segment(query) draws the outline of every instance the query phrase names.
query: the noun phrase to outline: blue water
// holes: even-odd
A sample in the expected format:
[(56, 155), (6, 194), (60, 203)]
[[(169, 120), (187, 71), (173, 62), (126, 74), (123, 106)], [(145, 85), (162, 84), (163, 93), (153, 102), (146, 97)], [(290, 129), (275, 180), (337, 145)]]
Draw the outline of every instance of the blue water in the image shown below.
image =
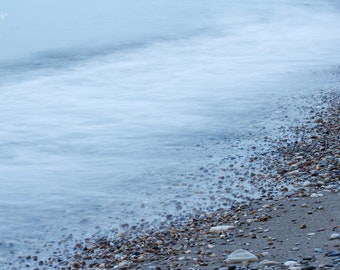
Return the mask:
[[(59, 1), (51, 2), (34, 0), (26, 1), (11, 0), (0, 3), (0, 194), (0, 266), (28, 250), (47, 250), (45, 244), (59, 241), (72, 233), (77, 239), (98, 231), (106, 231), (123, 223), (135, 223), (142, 219), (152, 221), (162, 219), (166, 214), (190, 211), (194, 208), (211, 208), (211, 202), (205, 199), (213, 192), (218, 169), (224, 157), (233, 151), (230, 146), (235, 143), (256, 143), (265, 128), (268, 134), (280, 123), (274, 120), (283, 113), (280, 108), (290, 106), (284, 102), (294, 95), (309, 94), (328, 84), (326, 71), (339, 64), (340, 46), (340, 11), (338, 1), (245, 1), (171, 1), (141, 0)], [(202, 167), (214, 168), (215, 173), (202, 175)]]

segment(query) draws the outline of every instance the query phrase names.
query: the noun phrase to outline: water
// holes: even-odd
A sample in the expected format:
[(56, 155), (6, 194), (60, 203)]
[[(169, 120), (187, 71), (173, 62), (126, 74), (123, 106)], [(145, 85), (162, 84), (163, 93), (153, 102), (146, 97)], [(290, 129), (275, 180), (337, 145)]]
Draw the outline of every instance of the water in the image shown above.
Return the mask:
[[(232, 144), (255, 143), (265, 128), (268, 135), (278, 122), (273, 121), (278, 114), (294, 112), (285, 111), (277, 104), (296, 94), (309, 94), (328, 83), (325, 76), (315, 75), (338, 64), (340, 49), (340, 8), (337, 1), (215, 1), (158, 1), (154, 0), (132, 1), (60, 1), (53, 3), (34, 0), (28, 2), (8, 1), (0, 5), (0, 74), (0, 261), (5, 265), (10, 251), (14, 251), (14, 258), (33, 249), (46, 250), (44, 244), (59, 241), (72, 233), (77, 239), (98, 231), (104, 232), (123, 223), (133, 223), (143, 219), (151, 221), (161, 219), (167, 213), (210, 207), (208, 197), (225, 156), (233, 154)], [(238, 192), (232, 183), (228, 183), (234, 192)]]

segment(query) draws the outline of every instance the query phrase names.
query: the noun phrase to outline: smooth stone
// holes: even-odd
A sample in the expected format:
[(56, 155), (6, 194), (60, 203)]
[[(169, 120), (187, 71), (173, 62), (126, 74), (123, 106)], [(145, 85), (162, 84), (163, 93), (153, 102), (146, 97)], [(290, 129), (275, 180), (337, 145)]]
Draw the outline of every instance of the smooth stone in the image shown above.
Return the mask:
[(313, 257), (311, 256), (306, 256), (308, 257), (303, 257), (303, 260), (305, 260), (309, 261), (313, 259)]
[(230, 225), (222, 225), (220, 226), (211, 227), (210, 229), (210, 232), (221, 232), (230, 230), (234, 229), (234, 226)]
[(299, 170), (296, 170), (288, 172), (289, 175), (297, 175), (299, 172)]
[(335, 250), (331, 251), (325, 254), (327, 255), (325, 256), (332, 257), (340, 256), (340, 251), (333, 251)]
[(280, 265), (282, 264), (276, 261), (271, 261), (266, 259), (262, 261), (261, 260), (260, 265), (262, 265), (266, 266), (271, 265)]
[(314, 248), (314, 252), (321, 253), (323, 253), (323, 250), (320, 248)]
[(335, 233), (331, 235), (329, 239), (332, 240), (339, 239), (340, 238), (340, 234), (339, 233)]
[(298, 266), (300, 264), (296, 261), (286, 261), (284, 264), (284, 266), (290, 267), (294, 266)]
[(118, 266), (120, 268), (128, 267), (130, 264), (128, 261), (123, 261), (119, 263)]
[(236, 250), (229, 255), (226, 261), (226, 263), (232, 264), (233, 263), (252, 262), (258, 262), (259, 260), (255, 255), (243, 249), (240, 249)]
[(312, 198), (316, 198), (321, 197), (324, 195), (320, 193), (313, 193), (309, 196)]
[(313, 184), (309, 181), (305, 181), (303, 184), (304, 187), (308, 187), (312, 185)]

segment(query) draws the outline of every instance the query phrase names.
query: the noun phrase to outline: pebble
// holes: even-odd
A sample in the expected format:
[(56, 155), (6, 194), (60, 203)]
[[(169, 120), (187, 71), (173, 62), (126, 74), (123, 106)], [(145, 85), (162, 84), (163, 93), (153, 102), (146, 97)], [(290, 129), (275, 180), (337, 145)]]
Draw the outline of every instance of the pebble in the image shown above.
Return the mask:
[(231, 230), (235, 228), (234, 226), (230, 225), (222, 225), (220, 226), (215, 226), (210, 228), (210, 232), (222, 232)]
[(313, 184), (309, 181), (305, 181), (303, 184), (304, 187), (308, 187), (312, 185)]
[(296, 261), (286, 261), (284, 264), (284, 266), (290, 267), (299, 265), (300, 264)]
[(282, 264), (276, 261), (271, 261), (266, 259), (262, 261), (261, 260), (260, 265), (262, 265), (266, 266), (271, 265), (280, 265)]
[(248, 262), (257, 262), (260, 260), (255, 255), (243, 249), (239, 249), (237, 250), (236, 250), (229, 255), (226, 260), (226, 263), (230, 264)]
[(328, 238), (331, 240), (340, 239), (340, 234), (339, 233), (335, 233), (333, 234)]
[(323, 196), (323, 194), (321, 193), (313, 193), (309, 196), (312, 198), (318, 198)]
[(340, 251), (333, 251), (335, 250), (328, 252), (327, 251), (326, 256), (331, 257), (333, 257), (340, 256)]
[(122, 261), (124, 262), (120, 262), (118, 265), (114, 266), (114, 269), (125, 268), (130, 266), (130, 263), (126, 261)]
[(295, 170), (288, 173), (290, 175), (297, 175), (299, 172), (299, 170)]

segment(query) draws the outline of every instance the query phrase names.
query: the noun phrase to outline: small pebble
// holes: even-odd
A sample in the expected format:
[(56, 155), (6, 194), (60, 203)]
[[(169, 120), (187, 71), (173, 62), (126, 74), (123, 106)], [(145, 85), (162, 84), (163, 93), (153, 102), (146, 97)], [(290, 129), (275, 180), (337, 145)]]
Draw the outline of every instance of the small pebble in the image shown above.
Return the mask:
[(340, 256), (340, 251), (331, 251), (325, 254), (327, 255), (325, 256), (332, 257)]
[(296, 261), (286, 261), (284, 264), (284, 266), (290, 267), (295, 266), (300, 264)]
[(329, 239), (331, 240), (340, 239), (340, 234), (339, 233), (335, 233), (331, 235)]

